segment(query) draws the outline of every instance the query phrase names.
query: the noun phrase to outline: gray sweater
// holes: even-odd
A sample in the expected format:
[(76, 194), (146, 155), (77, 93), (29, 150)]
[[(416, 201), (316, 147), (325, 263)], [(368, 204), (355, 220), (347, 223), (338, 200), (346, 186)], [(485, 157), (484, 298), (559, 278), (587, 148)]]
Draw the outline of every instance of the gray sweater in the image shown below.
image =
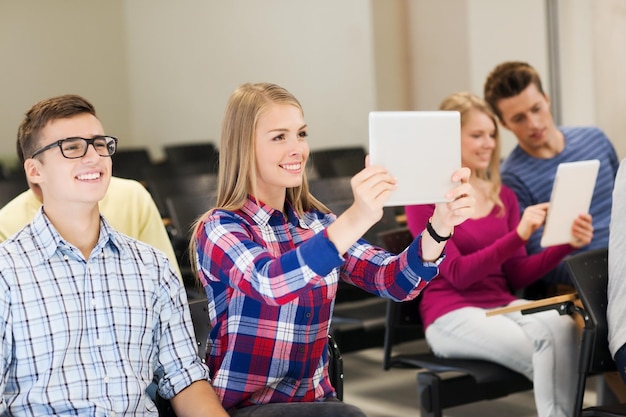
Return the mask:
[(626, 342), (626, 216), (626, 159), (621, 161), (615, 182), (610, 226), (609, 247), (609, 260), (608, 301), (607, 314), (609, 330), (609, 347), (613, 356)]

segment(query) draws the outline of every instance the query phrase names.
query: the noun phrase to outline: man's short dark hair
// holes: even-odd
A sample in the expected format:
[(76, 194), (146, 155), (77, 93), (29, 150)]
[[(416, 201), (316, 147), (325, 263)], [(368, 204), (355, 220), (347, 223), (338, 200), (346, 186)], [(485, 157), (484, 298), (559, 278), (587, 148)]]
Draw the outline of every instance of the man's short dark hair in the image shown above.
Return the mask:
[(497, 117), (502, 121), (502, 115), (497, 105), (500, 100), (516, 96), (526, 89), (530, 84), (534, 84), (542, 95), (545, 95), (539, 74), (532, 66), (525, 62), (515, 61), (508, 61), (500, 64), (493, 69), (487, 78), (484, 87), (484, 99), (492, 108)]
[(18, 128), (17, 141), (17, 152), (21, 163), (23, 164), (25, 159), (29, 158), (37, 148), (39, 143), (39, 134), (49, 121), (66, 118), (86, 113), (96, 116), (95, 107), (88, 101), (81, 96), (69, 94), (50, 98), (40, 101), (34, 105), (25, 113), (25, 117)]

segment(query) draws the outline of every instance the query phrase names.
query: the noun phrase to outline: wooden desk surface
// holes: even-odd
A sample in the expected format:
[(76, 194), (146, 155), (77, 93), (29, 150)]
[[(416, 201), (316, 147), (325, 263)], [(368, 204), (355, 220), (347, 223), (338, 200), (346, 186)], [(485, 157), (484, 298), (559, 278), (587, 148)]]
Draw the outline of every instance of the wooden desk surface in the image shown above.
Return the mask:
[(568, 301), (575, 301), (578, 297), (576, 293), (571, 293), (569, 294), (565, 294), (529, 302), (521, 304), (494, 309), (486, 312), (486, 316), (491, 316), (529, 309), (534, 308), (541, 307), (553, 304), (556, 304)]

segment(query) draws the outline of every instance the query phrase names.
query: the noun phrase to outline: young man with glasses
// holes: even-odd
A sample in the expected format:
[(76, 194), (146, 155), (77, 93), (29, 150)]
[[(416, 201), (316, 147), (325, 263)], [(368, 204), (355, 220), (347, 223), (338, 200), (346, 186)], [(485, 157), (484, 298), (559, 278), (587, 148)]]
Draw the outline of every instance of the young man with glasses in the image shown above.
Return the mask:
[[(175, 252), (168, 234), (158, 209), (148, 190), (139, 182), (131, 179), (112, 177), (107, 192), (99, 204), (100, 211), (114, 229), (136, 239), (149, 244), (163, 251), (168, 257), (180, 277), (180, 272)], [(0, 243), (17, 232), (32, 220), (42, 204), (43, 199), (39, 186), (28, 182), (29, 189), (15, 197), (0, 209)], [(20, 163), (24, 164), (25, 159), (20, 146), (20, 132), (17, 142), (17, 150)]]
[(43, 100), (29, 110), (19, 129), (19, 144), (25, 158), (24, 168), (28, 181), (42, 189), (43, 205), (30, 223), (0, 245), (0, 390), (0, 413), (19, 416), (60, 415), (159, 415), (146, 390), (155, 375), (159, 378), (158, 391), (161, 396), (169, 400), (178, 416), (227, 416), (209, 382), (209, 369), (198, 359), (185, 291), (166, 255), (149, 246), (115, 231), (100, 213), (98, 203), (106, 193), (111, 178), (112, 156), (117, 146), (116, 138), (106, 135), (92, 105), (79, 96), (70, 95)]

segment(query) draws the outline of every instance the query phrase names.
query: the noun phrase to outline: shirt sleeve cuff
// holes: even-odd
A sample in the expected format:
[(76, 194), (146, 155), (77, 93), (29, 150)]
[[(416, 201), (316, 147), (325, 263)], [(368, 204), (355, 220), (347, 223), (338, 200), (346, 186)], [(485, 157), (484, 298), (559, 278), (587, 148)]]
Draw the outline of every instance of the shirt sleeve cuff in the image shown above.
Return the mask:
[(422, 265), (427, 268), (433, 268), (429, 270), (430, 274), (423, 271), (420, 275), (421, 279), (428, 281), (437, 276), (439, 271), (438, 267), (445, 258), (445, 247), (438, 258), (433, 261), (427, 261), (423, 260), (421, 242), (422, 233), (419, 237), (413, 240), (408, 249), (407, 258), (409, 265)]
[(326, 276), (334, 269), (340, 266), (344, 263), (344, 259), (340, 255), (334, 244), (329, 240), (326, 228), (323, 231), (317, 234), (306, 242), (306, 245), (302, 245), (300, 255), (305, 264), (316, 274), (322, 276)]
[(200, 380), (205, 380), (210, 383), (211, 381), (208, 368), (204, 364), (200, 363), (199, 360), (196, 362), (187, 369), (181, 370), (174, 375), (163, 378), (159, 381), (158, 388), (159, 394), (165, 399), (169, 400), (193, 383)]

